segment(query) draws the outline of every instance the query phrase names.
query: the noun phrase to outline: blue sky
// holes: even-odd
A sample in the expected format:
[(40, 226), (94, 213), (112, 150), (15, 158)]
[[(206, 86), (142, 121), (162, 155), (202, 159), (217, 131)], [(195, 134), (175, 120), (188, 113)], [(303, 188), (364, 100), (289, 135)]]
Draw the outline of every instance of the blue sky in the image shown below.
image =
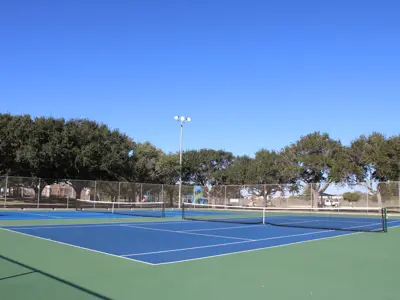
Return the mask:
[(184, 148), (222, 148), (238, 154), (252, 154), (261, 148), (278, 149), (313, 131), (323, 131), (346, 144), (359, 135), (378, 131), (390, 135), (400, 133), (400, 5), (400, 1), (337, 0), (333, 1), (289, 0), (270, 1), (238, 0), (142, 0), (138, 1), (70, 0), (15, 0), (2, 2), (0, 12), (0, 111), (21, 114), (41, 115), (69, 118), (83, 117), (103, 122), (126, 133), (138, 141), (148, 140), (166, 151), (176, 151), (179, 147), (179, 126), (173, 119), (173, 115), (189, 115), (194, 121), (185, 127)]

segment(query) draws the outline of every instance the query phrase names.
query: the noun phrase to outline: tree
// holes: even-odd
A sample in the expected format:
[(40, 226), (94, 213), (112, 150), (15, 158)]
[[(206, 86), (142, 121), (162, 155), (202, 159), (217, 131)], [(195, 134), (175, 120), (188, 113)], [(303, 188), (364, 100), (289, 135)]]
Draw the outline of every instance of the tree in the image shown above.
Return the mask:
[[(67, 121), (63, 128), (62, 135), (62, 139), (59, 151), (61, 161), (60, 166), (65, 169), (65, 178), (78, 180), (67, 180), (73, 186), (78, 197), (80, 196), (82, 189), (95, 180), (112, 181), (126, 181), (134, 177), (133, 172), (133, 158), (131, 154), (134, 148), (135, 144), (132, 139), (116, 130), (110, 130), (106, 125), (84, 119), (75, 119)], [(90, 189), (95, 189), (91, 185)]]
[(27, 143), (33, 129), (34, 122), (29, 115), (17, 116), (13, 116), (9, 114), (0, 114), (0, 175), (4, 174), (21, 176), (24, 175), (28, 177), (29, 173), (24, 171), (29, 168), (27, 163), (25, 161), (21, 161), (20, 156), (21, 155), (20, 148)]
[[(312, 200), (317, 201), (319, 193), (323, 192), (333, 183), (338, 183), (347, 179), (349, 173), (348, 166), (344, 152), (344, 148), (339, 141), (334, 140), (326, 133), (315, 132), (302, 137), (294, 144), (289, 149), (294, 153), (298, 165), (299, 179), (307, 184), (311, 184)], [(316, 205), (315, 201), (313, 204)]]
[(233, 159), (232, 163), (229, 167), (219, 171), (215, 172), (214, 177), (218, 185), (226, 184), (235, 185), (249, 184), (253, 182), (249, 176), (250, 170), (253, 166), (254, 159), (247, 156), (238, 156)]
[(163, 153), (159, 156), (158, 164), (157, 162), (157, 167), (159, 171), (159, 179), (160, 183), (170, 185), (174, 185), (179, 182), (179, 154), (177, 153), (171, 153), (167, 154)]
[(174, 197), (178, 192), (178, 186), (176, 185), (179, 181), (179, 153), (171, 153), (167, 154), (163, 153), (160, 153), (156, 166), (156, 168), (158, 171), (158, 179), (160, 183), (164, 184), (163, 188), (168, 198), (169, 206), (172, 207), (174, 203), (173, 204)]
[(217, 185), (220, 171), (227, 169), (233, 165), (234, 157), (232, 153), (221, 150), (205, 149), (200, 150), (191, 150), (183, 153), (183, 164), (182, 173), (183, 181), (189, 184), (199, 184), (203, 186), (208, 185)]
[(400, 174), (400, 168), (399, 164), (400, 158), (400, 136), (394, 136), (387, 139), (383, 134), (377, 133), (375, 132), (368, 136), (362, 135), (358, 138), (352, 141), (351, 145), (347, 150), (347, 155), (352, 172), (350, 177), (353, 181), (362, 183), (370, 192), (377, 195), (378, 204), (381, 206), (382, 202), (381, 188), (385, 187), (384, 181), (392, 180), (394, 181), (399, 180)]
[(297, 162), (295, 161), (293, 156), (288, 149), (284, 149), (279, 152), (262, 149), (256, 153), (254, 161), (252, 166), (250, 169), (250, 174), (249, 176), (254, 183), (269, 184), (280, 184), (285, 183), (287, 184), (296, 182), (297, 176)]
[(343, 199), (350, 202), (356, 202), (360, 200), (361, 199), (361, 195), (360, 192), (346, 192), (344, 193), (343, 194)]
[(164, 170), (161, 169), (160, 161), (164, 155), (163, 151), (157, 148), (149, 142), (143, 143), (137, 143), (134, 149), (133, 163), (134, 169), (134, 181), (138, 182), (155, 183), (159, 183), (162, 176)]

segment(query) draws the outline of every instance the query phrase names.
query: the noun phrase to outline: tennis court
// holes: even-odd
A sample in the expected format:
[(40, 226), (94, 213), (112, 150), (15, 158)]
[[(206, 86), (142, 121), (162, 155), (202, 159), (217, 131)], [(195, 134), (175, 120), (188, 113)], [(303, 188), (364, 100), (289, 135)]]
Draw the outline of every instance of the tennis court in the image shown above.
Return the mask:
[[(400, 263), (396, 256), (400, 245), (400, 219), (391, 216), (386, 220), (388, 232), (383, 232), (380, 214), (356, 214), (335, 216), (305, 213), (290, 215), (283, 213), (267, 215), (267, 223), (259, 221), (259, 211), (251, 211), (251, 218), (242, 211), (231, 211), (188, 207), (184, 221), (180, 210), (165, 210), (165, 218), (145, 218), (131, 215), (102, 213), (86, 211), (8, 211), (0, 213), (2, 249), (1, 275), (0, 286), (10, 299), (22, 299), (24, 292), (15, 290), (15, 286), (25, 286), (41, 295), (38, 299), (55, 299), (53, 293), (45, 294), (37, 290), (42, 285), (58, 294), (65, 289), (63, 296), (79, 299), (130, 299), (137, 296), (146, 299), (155, 299), (161, 295), (176, 299), (200, 299), (243, 298), (245, 294), (271, 297), (277, 299), (302, 299), (377, 299), (376, 291), (380, 291), (381, 299), (394, 299), (399, 290), (394, 283)], [(375, 286), (369, 291), (361, 291), (356, 287), (365, 286), (365, 280), (370, 280)], [(329, 279), (342, 286), (332, 295)], [(145, 214), (158, 214), (158, 211), (145, 209)], [(357, 231), (347, 231), (350, 226)], [(296, 294), (291, 287), (298, 289)]]

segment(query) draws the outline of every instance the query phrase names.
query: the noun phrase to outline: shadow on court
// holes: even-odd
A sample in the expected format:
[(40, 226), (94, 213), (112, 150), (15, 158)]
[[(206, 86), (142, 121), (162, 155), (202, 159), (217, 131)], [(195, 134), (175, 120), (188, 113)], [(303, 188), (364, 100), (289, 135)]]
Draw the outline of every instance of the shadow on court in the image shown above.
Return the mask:
[[(82, 293), (86, 294), (85, 299), (93, 299), (110, 300), (114, 299), (105, 296), (63, 279), (23, 263), (0, 254), (0, 265), (6, 263), (11, 264), (9, 268), (12, 272), (12, 269), (16, 270), (19, 269), (30, 270), (7, 276), (1, 275), (0, 279), (0, 283), (2, 286), (8, 282), (11, 286), (12, 279), (23, 278), (24, 281), (27, 276), (32, 276), (32, 274), (39, 274), (48, 278), (49, 279), (54, 280), (63, 285), (65, 285), (78, 291)], [(24, 282), (18, 284), (19, 288), (24, 287)], [(53, 298), (52, 295), (48, 294), (49, 299)], [(48, 289), (49, 287), (48, 285), (42, 288)], [(12, 297), (13, 300), (17, 298)], [(5, 294), (7, 295), (7, 291)]]

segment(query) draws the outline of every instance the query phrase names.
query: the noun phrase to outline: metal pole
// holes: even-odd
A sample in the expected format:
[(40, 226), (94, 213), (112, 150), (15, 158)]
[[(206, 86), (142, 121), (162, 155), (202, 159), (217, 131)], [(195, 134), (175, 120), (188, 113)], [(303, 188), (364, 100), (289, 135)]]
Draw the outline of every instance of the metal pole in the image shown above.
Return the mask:
[(95, 185), (94, 198), (94, 202), (93, 205), (95, 209), (95, 202), (97, 198), (97, 181), (95, 181)]
[(164, 197), (163, 184), (161, 186), (161, 202), (165, 203), (164, 202)]
[(398, 198), (399, 202), (399, 210), (400, 208), (400, 181), (397, 182), (398, 188), (398, 194), (399, 200)]
[(180, 123), (180, 142), (179, 169), (179, 189), (178, 198), (179, 196), (178, 203), (178, 208), (181, 208), (182, 198), (182, 157), (183, 149), (182, 151), (183, 139), (183, 124), (186, 122), (190, 122), (192, 118), (188, 117), (180, 116), (175, 116), (174, 119)]
[(120, 192), (121, 182), (119, 182), (118, 185), (118, 202), (120, 202)]
[(38, 190), (37, 201), (37, 208), (39, 208), (40, 195), (41, 191), (41, 179), (39, 178)]
[(179, 180), (179, 191), (178, 195), (179, 195), (178, 203), (178, 207), (181, 208), (182, 194), (182, 153), (183, 135), (183, 123), (181, 120), (180, 129), (180, 163)]
[(195, 189), (196, 185), (194, 185), (193, 188), (192, 203), (196, 202), (195, 201), (195, 196), (196, 194)]
[(5, 197), (4, 208), (8, 207), (7, 206), (7, 199), (8, 185), (8, 176), (6, 176), (5, 192)]
[(224, 205), (226, 206), (227, 205), (227, 201), (226, 192), (227, 187), (225, 184), (224, 188), (225, 186), (224, 191)]

